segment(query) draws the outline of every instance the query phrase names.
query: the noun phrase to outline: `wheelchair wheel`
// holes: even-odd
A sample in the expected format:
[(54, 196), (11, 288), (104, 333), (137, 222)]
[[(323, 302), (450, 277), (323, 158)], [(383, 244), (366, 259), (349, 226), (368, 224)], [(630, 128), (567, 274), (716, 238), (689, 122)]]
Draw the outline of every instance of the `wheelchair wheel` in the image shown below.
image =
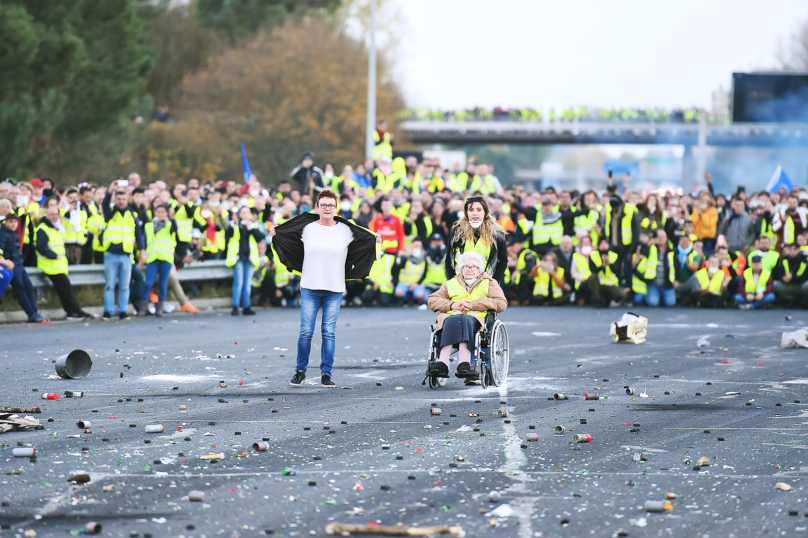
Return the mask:
[(490, 343), (490, 366), (491, 384), (494, 386), (501, 386), (507, 378), (509, 370), (509, 341), (506, 327), (500, 320), (496, 320), (492, 328)]

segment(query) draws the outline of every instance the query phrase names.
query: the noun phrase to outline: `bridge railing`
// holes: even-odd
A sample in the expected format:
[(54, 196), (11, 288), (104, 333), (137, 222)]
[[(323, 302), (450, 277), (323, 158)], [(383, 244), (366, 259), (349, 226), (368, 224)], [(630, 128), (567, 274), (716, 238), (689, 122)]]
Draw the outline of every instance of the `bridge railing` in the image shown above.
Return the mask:
[[(178, 273), (178, 280), (183, 281), (195, 281), (216, 280), (232, 278), (233, 274), (232, 268), (226, 267), (224, 260), (211, 260), (209, 261), (195, 262), (181, 269)], [(104, 270), (104, 265), (74, 265), (69, 267), (69, 278), (73, 286), (98, 285), (105, 285)], [(39, 268), (25, 268), (34, 287), (37, 288), (52, 287), (51, 282)]]

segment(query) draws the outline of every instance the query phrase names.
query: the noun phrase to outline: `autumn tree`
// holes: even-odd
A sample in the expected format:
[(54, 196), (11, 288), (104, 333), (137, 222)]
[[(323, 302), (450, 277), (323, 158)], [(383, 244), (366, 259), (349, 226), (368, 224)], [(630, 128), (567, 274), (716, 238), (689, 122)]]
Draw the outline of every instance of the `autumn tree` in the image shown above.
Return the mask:
[[(239, 142), (245, 143), (253, 172), (263, 181), (273, 184), (287, 176), (305, 150), (314, 150), (318, 164), (330, 159), (339, 168), (345, 164), (355, 165), (364, 155), (367, 71), (367, 56), (364, 44), (318, 18), (306, 18), (277, 27), (271, 34), (261, 32), (253, 39), (209, 61), (207, 68), (186, 79), (181, 89), (182, 97), (176, 108), (177, 124), (154, 124), (149, 128), (154, 150), (149, 164), (153, 177), (171, 180), (186, 173), (205, 179), (227, 178), (240, 179)], [(397, 86), (385, 76), (385, 65), (380, 65), (377, 98), (377, 116), (393, 122), (403, 103)]]

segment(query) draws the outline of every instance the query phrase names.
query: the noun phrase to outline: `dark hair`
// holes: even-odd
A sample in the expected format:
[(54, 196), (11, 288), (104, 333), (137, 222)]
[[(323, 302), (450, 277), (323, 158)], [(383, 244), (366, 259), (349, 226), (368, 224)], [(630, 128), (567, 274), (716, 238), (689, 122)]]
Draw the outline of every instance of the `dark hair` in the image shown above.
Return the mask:
[(116, 196), (121, 195), (127, 195), (127, 192), (124, 190), (116, 190), (115, 194)]
[(132, 194), (145, 194), (145, 189), (141, 187), (137, 187), (133, 190)]
[(318, 194), (317, 202), (318, 207), (323, 198), (330, 198), (334, 199), (336, 205), (339, 200), (337, 196), (333, 191), (329, 189), (325, 189)]
[(79, 194), (82, 195), (86, 192), (91, 192), (93, 188), (86, 186), (85, 187), (81, 187), (79, 190)]
[(78, 191), (75, 187), (71, 186), (67, 188), (64, 193), (66, 196), (74, 193), (78, 193)]

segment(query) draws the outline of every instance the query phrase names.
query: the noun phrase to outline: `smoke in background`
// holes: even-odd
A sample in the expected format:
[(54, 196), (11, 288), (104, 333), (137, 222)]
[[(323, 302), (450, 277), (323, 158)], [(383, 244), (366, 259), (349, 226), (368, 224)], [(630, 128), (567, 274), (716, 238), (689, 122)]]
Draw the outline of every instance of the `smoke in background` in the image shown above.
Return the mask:
[(808, 148), (794, 147), (768, 148), (742, 147), (712, 147), (707, 160), (707, 168), (711, 173), (716, 192), (728, 194), (734, 193), (739, 185), (745, 185), (748, 191), (759, 191), (764, 189), (777, 166), (782, 165), (785, 172), (796, 186), (805, 187), (808, 182)]

